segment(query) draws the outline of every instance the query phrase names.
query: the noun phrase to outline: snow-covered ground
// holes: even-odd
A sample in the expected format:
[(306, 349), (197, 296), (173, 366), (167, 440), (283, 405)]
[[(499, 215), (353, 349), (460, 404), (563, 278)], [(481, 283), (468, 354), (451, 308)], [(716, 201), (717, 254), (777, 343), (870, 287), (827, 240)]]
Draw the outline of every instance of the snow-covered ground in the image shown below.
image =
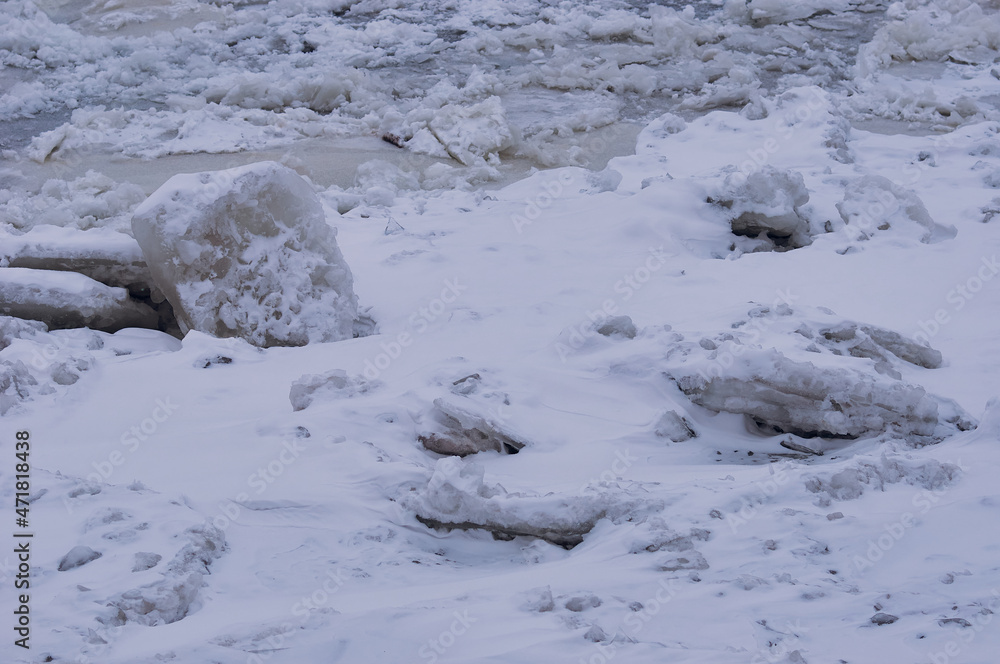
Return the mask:
[[(1000, 24), (1000, 6), (985, 0), (883, 2), (739, 0), (682, 3), (279, 0), (264, 2), (11, 0), (0, 6), (0, 489), (8, 527), (0, 557), (5, 662), (198, 663), (606, 662), (995, 664), (1000, 647), (1000, 399)], [(15, 431), (31, 431), (31, 650), (14, 645), (16, 620)], [(241, 299), (210, 286), (235, 236), (242, 242)]]

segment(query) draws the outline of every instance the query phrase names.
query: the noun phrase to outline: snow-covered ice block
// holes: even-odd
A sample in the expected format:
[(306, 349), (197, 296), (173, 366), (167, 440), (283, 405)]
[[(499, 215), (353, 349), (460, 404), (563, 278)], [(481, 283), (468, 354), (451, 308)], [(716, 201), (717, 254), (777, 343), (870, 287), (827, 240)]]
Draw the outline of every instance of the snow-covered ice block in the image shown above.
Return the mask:
[(713, 411), (743, 414), (764, 431), (814, 437), (859, 438), (892, 432), (918, 443), (933, 442), (975, 426), (974, 420), (951, 400), (928, 394), (924, 388), (903, 379), (903, 374), (942, 366), (940, 353), (892, 331), (837, 318), (832, 312), (820, 310), (810, 313), (781, 304), (773, 308), (759, 305), (751, 310), (746, 319), (735, 322), (730, 330), (696, 341), (675, 340), (668, 354), (669, 373), (677, 380), (678, 387), (695, 403)]
[(103, 554), (86, 546), (78, 545), (72, 549), (60, 559), (58, 566), (58, 571), (68, 571), (80, 567), (101, 557)]
[(228, 170), (175, 175), (136, 209), (131, 225), (156, 283), (174, 309), (182, 331), (196, 330), (218, 337), (239, 337), (259, 347), (294, 346), (352, 338), (357, 302), (353, 289), (353, 276), (336, 243), (336, 230), (326, 222), (322, 206), (312, 188), (294, 171), (275, 162), (260, 162)]
[(440, 109), (429, 123), (429, 127), (433, 134), (444, 147), (450, 156), (464, 165), (477, 165), (485, 162), (494, 165), (499, 163), (498, 153), (512, 145), (513, 136), (499, 97), (490, 97), (484, 101), (470, 106), (464, 106), (449, 104)]
[(131, 300), (126, 289), (108, 286), (79, 273), (23, 268), (0, 268), (0, 314), (44, 322), (51, 329), (85, 327), (111, 332), (130, 327), (157, 328), (158, 314), (145, 304)]
[(807, 437), (816, 436), (854, 438), (895, 428), (900, 434), (927, 437), (933, 436), (938, 424), (938, 408), (921, 387), (874, 377), (846, 369), (821, 368), (811, 363), (791, 360), (775, 350), (748, 350), (732, 367), (732, 374), (705, 378), (695, 375), (684, 376), (678, 382), (679, 387), (694, 402), (711, 410), (746, 414), (764, 428)]
[(659, 437), (667, 438), (673, 442), (682, 442), (688, 440), (697, 436), (689, 421), (674, 410), (666, 410), (658, 420), (655, 426), (654, 432)]
[(128, 288), (133, 291), (150, 289), (152, 279), (139, 246), (131, 236), (107, 229), (97, 228), (84, 231), (75, 228), (50, 225), (36, 225), (33, 229), (20, 235), (1, 234), (0, 262), (6, 261), (6, 266), (49, 270), (78, 272), (107, 285)]
[(809, 223), (798, 210), (810, 200), (802, 174), (766, 165), (747, 176), (737, 172), (729, 176), (724, 185), (725, 191), (716, 198), (715, 202), (730, 211), (730, 222), (733, 234), (768, 240), (776, 247), (800, 247), (811, 243)]
[(457, 456), (438, 460), (432, 476), (424, 489), (404, 495), (403, 504), (416, 513), (418, 519), (429, 526), (456, 529), (480, 528), (490, 531), (499, 539), (511, 539), (517, 536), (536, 537), (567, 548), (579, 544), (601, 519), (607, 518), (614, 522), (626, 518), (643, 516), (663, 510), (662, 501), (632, 499), (607, 491), (570, 495), (548, 494), (544, 496), (509, 493), (500, 485), (489, 485), (484, 482), (485, 471), (481, 465), (467, 462)]
[(434, 400), (434, 406), (430, 419), (436, 431), (425, 431), (419, 434), (418, 439), (426, 449), (440, 454), (460, 456), (464, 456), (484, 451), (494, 451), (502, 453), (516, 453), (526, 445), (522, 437), (514, 433), (490, 416), (479, 413), (471, 401), (462, 405), (439, 398)]

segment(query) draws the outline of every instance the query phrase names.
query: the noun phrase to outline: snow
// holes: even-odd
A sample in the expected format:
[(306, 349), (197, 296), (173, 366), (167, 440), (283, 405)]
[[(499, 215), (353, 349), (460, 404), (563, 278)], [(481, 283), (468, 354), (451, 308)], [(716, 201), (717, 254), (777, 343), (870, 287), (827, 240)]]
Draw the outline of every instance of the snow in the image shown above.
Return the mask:
[[(996, 470), (1000, 467), (998, 196), (997, 3), (969, 0), (634, 3), (271, 0), (260, 2), (16, 0), (0, 5), (0, 308), (0, 447), (31, 430), (32, 650), (6, 645), (1, 660), (269, 664), (312, 662), (992, 662), (1000, 648)], [(13, 465), (3, 462), (0, 498), (14, 504)], [(12, 584), (17, 558), (0, 553), (0, 584)]]
[(274, 162), (262, 162), (225, 171), (175, 176), (135, 209), (132, 221), (133, 230), (156, 284), (174, 308), (182, 331), (196, 330), (221, 337), (240, 337), (258, 346), (301, 345), (311, 342), (336, 341), (352, 337), (357, 310), (352, 275), (336, 243), (336, 229), (327, 224), (320, 201), (308, 184), (292, 170)]

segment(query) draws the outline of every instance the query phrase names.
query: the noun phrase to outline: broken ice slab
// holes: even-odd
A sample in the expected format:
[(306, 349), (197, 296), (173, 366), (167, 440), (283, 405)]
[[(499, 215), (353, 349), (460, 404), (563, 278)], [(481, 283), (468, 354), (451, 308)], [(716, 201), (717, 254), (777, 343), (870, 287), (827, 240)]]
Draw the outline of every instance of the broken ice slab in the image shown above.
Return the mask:
[(145, 304), (132, 300), (124, 288), (110, 287), (79, 273), (23, 268), (0, 268), (0, 314), (44, 322), (50, 329), (85, 327), (112, 333), (127, 327), (156, 328), (158, 324), (158, 313)]
[(436, 453), (452, 456), (464, 456), (484, 451), (494, 451), (504, 454), (515, 454), (526, 445), (526, 441), (488, 414), (481, 414), (473, 401), (461, 405), (439, 398), (434, 400), (434, 407), (429, 418), (438, 431), (427, 431), (418, 435), (418, 439), (425, 448)]
[(634, 499), (619, 492), (601, 491), (567, 494), (532, 495), (523, 493), (509, 493), (500, 485), (489, 485), (484, 482), (484, 467), (455, 457), (438, 460), (433, 474), (424, 488), (406, 493), (401, 499), (402, 504), (413, 511), (419, 521), (431, 527), (453, 530), (483, 529), (492, 533), (496, 539), (508, 540), (518, 536), (539, 538), (565, 548), (571, 548), (580, 543), (602, 518), (616, 523), (662, 511), (663, 501)]
[(922, 445), (974, 427), (976, 422), (952, 400), (928, 394), (924, 388), (909, 381), (919, 376), (920, 371), (942, 366), (941, 353), (893, 331), (838, 318), (830, 310), (782, 306), (752, 308), (747, 317), (732, 324), (729, 329), (698, 341), (671, 340), (666, 372), (676, 380), (679, 388), (692, 402), (713, 411), (743, 414), (763, 432), (794, 434), (803, 438), (821, 437), (854, 439), (891, 432)]
[(98, 229), (81, 230), (74, 228), (49, 225), (40, 225), (21, 235), (3, 235), (0, 245), (0, 262), (6, 261), (6, 266), (48, 270), (77, 272), (109, 286), (128, 288), (133, 297), (149, 295), (153, 281), (138, 243), (129, 235), (108, 229)]

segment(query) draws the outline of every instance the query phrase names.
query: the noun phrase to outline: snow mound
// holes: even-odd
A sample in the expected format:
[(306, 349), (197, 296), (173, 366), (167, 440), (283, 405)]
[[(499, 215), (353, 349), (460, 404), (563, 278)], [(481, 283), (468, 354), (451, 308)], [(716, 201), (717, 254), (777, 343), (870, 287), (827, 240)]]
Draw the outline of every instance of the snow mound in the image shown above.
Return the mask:
[(226, 547), (223, 531), (209, 524), (188, 528), (183, 534), (189, 542), (178, 552), (167, 566), (160, 581), (124, 592), (117, 598), (111, 600), (109, 604), (118, 610), (103, 620), (104, 624), (120, 625), (126, 622), (133, 622), (149, 626), (174, 623), (186, 617), (197, 606), (200, 590), (205, 583), (203, 577), (210, 573), (209, 569), (213, 561), (221, 557)]
[(294, 346), (352, 338), (357, 309), (352, 274), (336, 243), (336, 230), (327, 224), (319, 199), (308, 184), (292, 170), (275, 162), (261, 162), (229, 170), (175, 175), (138, 207), (131, 223), (155, 281), (173, 307), (182, 331), (196, 330), (218, 337), (239, 337), (259, 347)]
[(773, 308), (761, 306), (751, 309), (747, 318), (733, 324), (731, 330), (697, 341), (674, 341), (668, 356), (669, 372), (690, 401), (714, 411), (743, 414), (760, 430), (771, 433), (789, 433), (804, 437), (853, 438), (873, 436), (889, 431), (916, 443), (936, 442), (956, 432), (973, 428), (976, 424), (955, 402), (928, 394), (924, 388), (903, 380), (903, 375), (941, 366), (941, 354), (889, 330), (837, 319), (832, 313), (817, 311), (812, 318), (798, 314), (786, 303)]
[(818, 496), (817, 501), (820, 506), (829, 506), (832, 500), (844, 501), (856, 499), (863, 495), (868, 486), (883, 491), (885, 486), (902, 482), (922, 488), (929, 491), (939, 490), (954, 483), (961, 474), (962, 468), (956, 464), (946, 463), (933, 459), (921, 463), (883, 454), (880, 459), (873, 461), (861, 461), (835, 473), (812, 476), (806, 479), (806, 488)]
[(456, 456), (438, 461), (426, 487), (403, 497), (403, 504), (416, 513), (418, 519), (427, 526), (454, 529), (484, 529), (492, 532), (495, 538), (508, 540), (518, 536), (535, 537), (569, 549), (579, 544), (601, 519), (609, 519), (614, 522), (633, 516), (645, 515), (662, 510), (664, 506), (661, 502), (632, 499), (607, 491), (570, 495), (549, 494), (542, 496), (508, 492), (499, 485), (489, 485), (484, 482), (485, 470), (481, 465), (467, 462)]
[(312, 374), (305, 375), (293, 382), (289, 394), (289, 399), (294, 411), (305, 410), (318, 396), (330, 396), (347, 398), (366, 393), (378, 387), (379, 381), (370, 381), (360, 376), (350, 377), (344, 370), (336, 369), (320, 375)]
[(845, 189), (844, 200), (836, 205), (845, 224), (844, 230), (855, 240), (867, 239), (877, 230), (898, 229), (909, 234), (923, 243), (928, 244), (951, 239), (957, 235), (957, 229), (953, 226), (939, 224), (932, 219), (926, 208), (914, 191), (901, 188), (883, 176), (867, 175), (851, 181)]
[(51, 329), (85, 327), (112, 332), (128, 327), (157, 328), (158, 314), (149, 306), (131, 299), (126, 289), (107, 286), (82, 274), (37, 269), (0, 267), (0, 314), (41, 321)]
[(32, 399), (36, 396), (56, 393), (58, 387), (72, 385), (78, 381), (82, 373), (91, 368), (95, 359), (87, 350), (101, 347), (102, 343), (95, 333), (85, 330), (92, 337), (73, 340), (67, 340), (48, 333), (44, 324), (33, 321), (25, 321), (15, 318), (0, 316), (0, 416), (19, 408), (21, 403)]

